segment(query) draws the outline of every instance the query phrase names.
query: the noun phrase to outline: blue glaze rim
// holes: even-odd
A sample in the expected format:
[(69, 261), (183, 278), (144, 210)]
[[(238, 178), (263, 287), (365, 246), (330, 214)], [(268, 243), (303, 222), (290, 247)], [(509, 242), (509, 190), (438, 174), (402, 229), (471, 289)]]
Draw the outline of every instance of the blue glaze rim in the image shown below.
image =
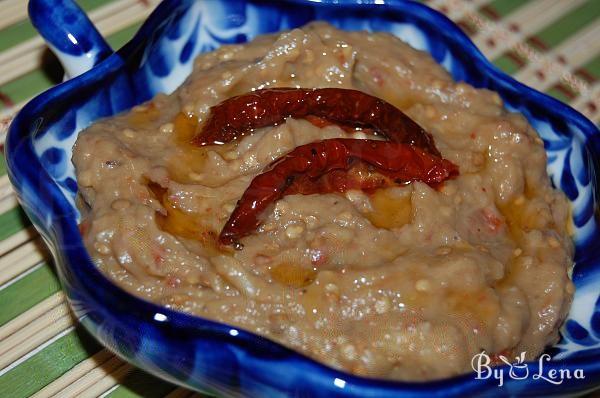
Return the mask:
[[(153, 13), (131, 41), (121, 49), (98, 64), (90, 71), (45, 92), (26, 105), (11, 125), (6, 144), (9, 175), (26, 210), (51, 248), (58, 262), (71, 265), (67, 272), (59, 267), (62, 284), (84, 286), (85, 299), (94, 305), (118, 309), (126, 307), (135, 308), (140, 322), (152, 323), (157, 330), (173, 330), (185, 334), (191, 333), (218, 342), (226, 342), (243, 348), (260, 360), (276, 362), (272, 366), (284, 364), (294, 370), (299, 382), (304, 378), (308, 384), (315, 384), (335, 395), (342, 393), (360, 396), (392, 396), (400, 393), (423, 396), (451, 396), (495, 391), (495, 380), (474, 380), (471, 374), (444, 380), (424, 383), (395, 382), (376, 380), (355, 376), (329, 368), (271, 341), (242, 330), (237, 330), (234, 337), (230, 326), (167, 309), (134, 296), (117, 287), (94, 266), (82, 244), (77, 227), (73, 220), (73, 211), (62, 198), (63, 194), (39, 161), (30, 140), (32, 121), (44, 114), (54, 100), (68, 101), (73, 89), (89, 86), (124, 66), (124, 59), (139, 52), (147, 43), (148, 39), (164, 21), (170, 10), (183, 3), (176, 0), (165, 0)], [(408, 1), (391, 0), (381, 4), (374, 0), (360, 3), (350, 0), (341, 1), (287, 0), (296, 4), (319, 3), (324, 7), (344, 6), (354, 8), (373, 6), (393, 6), (401, 10), (409, 6), (412, 13), (426, 20), (435, 17), (436, 25), (445, 37), (469, 53), (477, 67), (485, 68), (488, 79), (494, 79), (495, 83), (516, 95), (528, 96), (527, 100), (552, 109), (581, 130), (595, 165), (590, 167), (596, 188), (600, 183), (593, 170), (599, 170), (597, 162), (600, 157), (600, 135), (597, 128), (580, 113), (553, 98), (529, 88), (513, 79), (489, 63), (468, 37), (447, 18), (419, 3)], [(575, 357), (548, 363), (546, 369), (583, 368), (588, 379), (600, 376), (600, 360), (593, 357)], [(584, 243), (586, 258), (600, 258), (598, 231)], [(51, 211), (46, 215), (30, 197), (24, 197), (25, 185), (36, 193), (37, 200), (44, 201)], [(592, 277), (596, 270), (573, 274), (575, 279)], [(344, 380), (345, 388), (330, 384), (335, 379)], [(77, 292), (72, 292), (71, 301), (77, 311)], [(166, 315), (165, 321), (154, 321), (156, 313)], [(130, 317), (129, 313), (115, 313), (115, 317)], [(48, 229), (41, 228), (44, 224), (51, 225)], [(264, 365), (257, 362), (257, 369)], [(141, 93), (147, 98), (150, 93)]]

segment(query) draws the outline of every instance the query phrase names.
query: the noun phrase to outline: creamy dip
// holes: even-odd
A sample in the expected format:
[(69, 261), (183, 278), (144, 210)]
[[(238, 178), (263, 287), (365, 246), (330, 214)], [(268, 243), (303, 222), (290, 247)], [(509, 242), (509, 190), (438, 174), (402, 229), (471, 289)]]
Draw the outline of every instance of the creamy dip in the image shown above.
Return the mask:
[[(563, 194), (552, 188), (546, 170), (546, 157), (542, 141), (521, 114), (506, 111), (498, 94), (455, 81), (428, 54), (415, 50), (390, 34), (340, 31), (324, 23), (314, 23), (299, 29), (258, 38), (247, 44), (225, 46), (196, 58), (193, 73), (171, 96), (161, 95), (127, 113), (99, 121), (79, 135), (73, 154), (81, 196), (82, 234), (93, 260), (115, 283), (129, 291), (161, 305), (234, 325), (261, 334), (336, 368), (371, 377), (404, 380), (439, 379), (471, 371), (471, 357), (483, 350), (491, 355), (526, 352), (528, 360), (540, 354), (544, 347), (557, 341), (559, 327), (569, 308), (574, 288), (568, 277), (574, 249), (568, 232), (569, 206)], [(360, 191), (332, 194), (286, 196), (267, 211), (260, 229), (242, 239), (243, 250), (226, 249), (215, 243), (218, 234), (250, 181), (274, 160), (298, 146), (327, 138), (367, 138), (366, 133), (349, 133), (334, 125), (319, 128), (308, 121), (290, 118), (278, 126), (262, 128), (232, 143), (198, 148), (189, 144), (198, 124), (207, 118), (209, 107), (235, 95), (265, 87), (340, 87), (357, 89), (386, 100), (401, 109), (433, 135), (441, 155), (459, 166), (460, 176), (435, 189), (418, 182), (368, 193)]]

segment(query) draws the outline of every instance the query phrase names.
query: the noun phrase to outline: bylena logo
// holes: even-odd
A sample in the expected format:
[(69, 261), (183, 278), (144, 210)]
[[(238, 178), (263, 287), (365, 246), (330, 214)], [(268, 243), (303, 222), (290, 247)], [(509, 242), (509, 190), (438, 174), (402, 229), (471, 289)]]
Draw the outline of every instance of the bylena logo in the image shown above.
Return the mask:
[(567, 369), (547, 369), (544, 365), (552, 358), (547, 354), (542, 354), (537, 363), (537, 369), (529, 369), (529, 364), (525, 362), (525, 352), (521, 352), (512, 362), (502, 354), (497, 357), (502, 363), (495, 362), (498, 365), (506, 364), (510, 368), (492, 365), (492, 360), (485, 352), (481, 352), (473, 357), (471, 363), (472, 367), (476, 374), (475, 379), (483, 380), (491, 378), (497, 380), (499, 386), (503, 386), (506, 379), (521, 380), (527, 379), (542, 380), (552, 384), (558, 385), (562, 384), (564, 380), (575, 379), (585, 379), (583, 369), (577, 369), (573, 370)]

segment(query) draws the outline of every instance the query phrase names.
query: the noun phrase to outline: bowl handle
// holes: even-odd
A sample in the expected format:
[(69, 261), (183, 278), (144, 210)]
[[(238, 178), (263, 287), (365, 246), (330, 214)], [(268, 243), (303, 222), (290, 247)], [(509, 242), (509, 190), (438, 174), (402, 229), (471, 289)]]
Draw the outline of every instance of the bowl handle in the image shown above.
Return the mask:
[(82, 9), (73, 0), (30, 0), (28, 6), (29, 16), (34, 26), (45, 40), (49, 47), (59, 59), (65, 71), (65, 80), (79, 75), (89, 70), (98, 63), (113, 53), (111, 48), (100, 34)]

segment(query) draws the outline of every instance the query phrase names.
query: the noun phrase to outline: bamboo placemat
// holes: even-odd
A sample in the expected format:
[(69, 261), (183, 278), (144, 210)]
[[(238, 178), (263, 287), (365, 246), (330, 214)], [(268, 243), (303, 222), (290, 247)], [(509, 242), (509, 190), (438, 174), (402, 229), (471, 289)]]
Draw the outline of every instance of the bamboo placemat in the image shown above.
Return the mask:
[[(67, 307), (48, 254), (37, 234), (16, 202), (7, 178), (3, 155), (0, 159), (0, 397), (160, 397), (188, 397), (195, 394), (157, 379), (125, 363), (103, 348), (73, 320)], [(460, 25), (495, 64), (525, 83), (569, 103), (598, 124), (600, 120), (600, 0), (428, 0), (428, 4), (445, 13)], [(14, 113), (32, 97), (60, 81), (63, 73), (26, 17), (26, 0), (1, 0), (0, 8), (0, 143), (4, 141), (5, 129)], [(114, 49), (128, 41), (159, 0), (78, 0)]]

